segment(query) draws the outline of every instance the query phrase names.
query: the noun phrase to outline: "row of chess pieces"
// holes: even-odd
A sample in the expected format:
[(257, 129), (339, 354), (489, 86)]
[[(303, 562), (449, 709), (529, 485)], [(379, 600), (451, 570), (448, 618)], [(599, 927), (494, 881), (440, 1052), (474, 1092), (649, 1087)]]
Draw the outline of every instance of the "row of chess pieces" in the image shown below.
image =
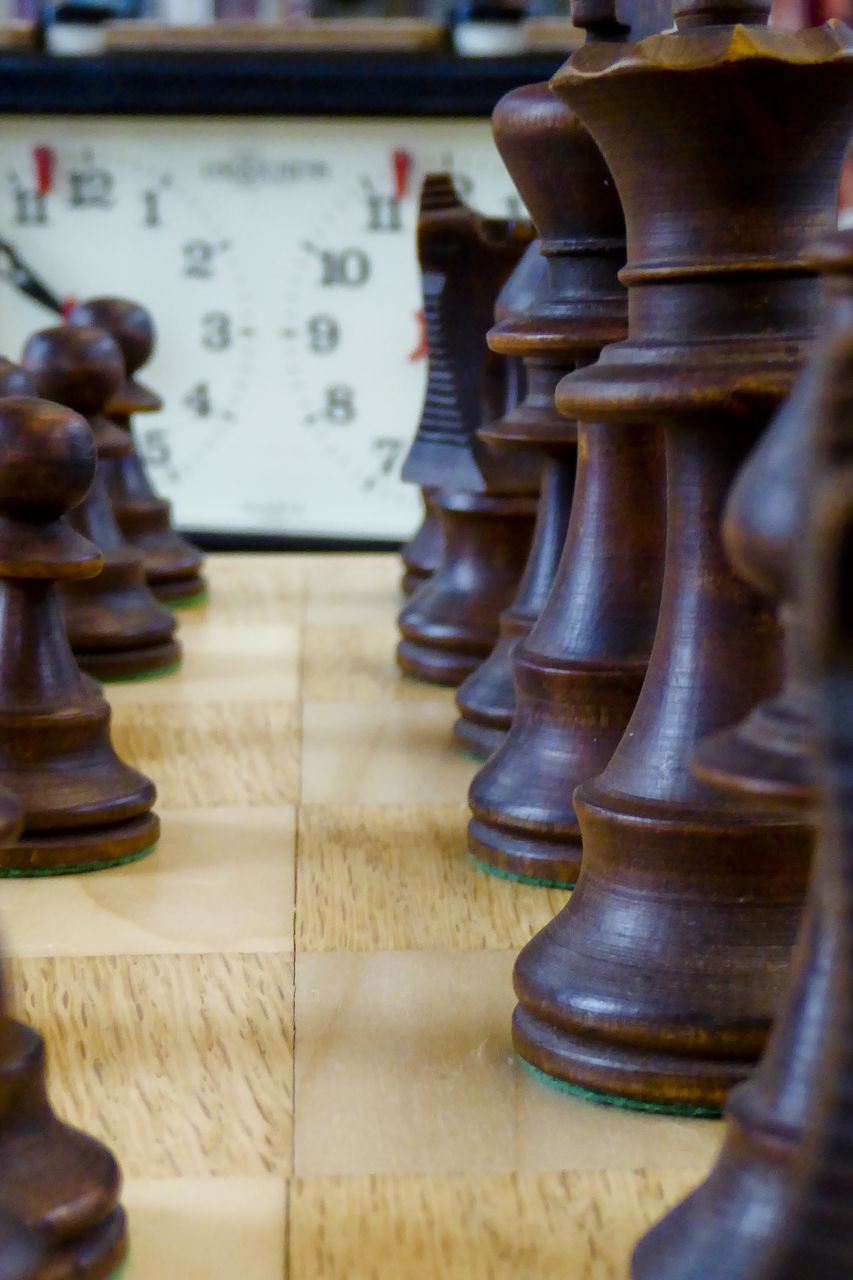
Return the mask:
[[(110, 737), (110, 710), (99, 682), (169, 675), (182, 660), (173, 606), (195, 604), (206, 596), (201, 554), (172, 527), (169, 504), (155, 494), (133, 442), (132, 416), (160, 409), (160, 400), (134, 377), (153, 352), (153, 327), (146, 309), (125, 300), (104, 298), (73, 306), (65, 323), (31, 336), (18, 364), (0, 359), (0, 877), (88, 871), (139, 859), (152, 849), (159, 835), (153, 782), (119, 758)], [(112, 1154), (96, 1140), (56, 1120), (45, 1092), (43, 1043), (35, 1031), (13, 1020), (0, 982), (0, 1280), (105, 1280), (123, 1261), (127, 1248), (125, 1217), (119, 1202), (120, 1174)]]
[(409, 677), (457, 687), (456, 744), (484, 761), (469, 790), (468, 850), (481, 869), (530, 883), (574, 888), (566, 907), (522, 949), (515, 966), (514, 1049), (541, 1076), (596, 1102), (692, 1116), (727, 1115), (725, 1144), (707, 1180), (639, 1242), (631, 1262), (634, 1280), (846, 1280), (853, 1274), (853, 444), (853, 233), (836, 230), (837, 187), (853, 123), (853, 32), (839, 23), (795, 32), (769, 28), (764, 0), (676, 0), (674, 31), (655, 4), (615, 8), (574, 0), (573, 17), (588, 39), (550, 82), (510, 92), (492, 116), (496, 145), (533, 221), (529, 224), (485, 218), (461, 202), (448, 175), (430, 174), (423, 187), (418, 239), (430, 360), (424, 412), (402, 475), (423, 488), (425, 519), (405, 553), (398, 664)]

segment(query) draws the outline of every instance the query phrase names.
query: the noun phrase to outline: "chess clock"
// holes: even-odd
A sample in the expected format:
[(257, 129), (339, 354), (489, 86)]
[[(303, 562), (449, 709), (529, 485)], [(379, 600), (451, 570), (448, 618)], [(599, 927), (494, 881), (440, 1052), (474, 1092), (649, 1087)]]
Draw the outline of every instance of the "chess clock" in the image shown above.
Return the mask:
[(455, 59), (447, 55), (117, 54), (67, 60), (8, 53), (0, 62), (0, 351), (14, 356), (31, 330), (54, 322), (49, 307), (104, 293), (136, 297), (152, 310), (158, 330), (158, 351), (143, 375), (166, 399), (166, 411), (138, 421), (139, 441), (157, 488), (172, 501), (182, 527), (229, 540), (396, 540), (409, 535), (418, 517), (418, 496), (399, 481), (399, 468), (417, 423), (425, 381), (425, 350), (414, 239), (419, 184), (424, 171), (448, 168), (471, 203), (494, 215), (523, 213), (491, 139), (488, 117), (495, 102), (509, 87), (548, 77), (560, 58)]

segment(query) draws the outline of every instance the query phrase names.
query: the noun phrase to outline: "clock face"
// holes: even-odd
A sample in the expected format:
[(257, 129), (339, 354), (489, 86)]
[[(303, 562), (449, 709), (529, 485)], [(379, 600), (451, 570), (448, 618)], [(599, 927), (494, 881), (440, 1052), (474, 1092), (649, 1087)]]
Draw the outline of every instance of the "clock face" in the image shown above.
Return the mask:
[[(416, 427), (424, 393), (426, 357), (415, 242), (419, 186), (425, 171), (450, 169), (463, 196), (484, 213), (524, 214), (493, 143), (487, 120), (215, 119), (29, 117), (4, 120), (0, 192), (0, 236), (60, 301), (108, 294), (131, 297), (151, 309), (159, 336), (155, 356), (139, 376), (166, 399), (164, 412), (136, 418), (137, 437), (157, 489), (174, 502), (178, 523), (193, 530), (366, 538), (406, 538), (420, 517), (418, 495), (399, 481), (400, 467)], [(0, 351), (15, 359), (31, 331), (55, 323), (57, 318), (15, 286), (0, 257)]]

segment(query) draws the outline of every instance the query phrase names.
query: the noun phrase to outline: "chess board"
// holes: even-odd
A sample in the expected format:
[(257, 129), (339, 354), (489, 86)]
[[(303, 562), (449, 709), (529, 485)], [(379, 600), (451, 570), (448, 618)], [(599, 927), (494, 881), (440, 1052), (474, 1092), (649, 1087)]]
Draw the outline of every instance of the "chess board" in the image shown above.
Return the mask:
[(563, 893), (508, 883), (479, 872), (465, 855), (466, 789), (476, 765), (450, 747), (453, 693), (400, 679), (393, 660), (399, 564), (394, 556), (216, 556), (209, 561), (210, 603), (180, 614), (186, 661), (179, 675), (109, 687), (117, 749), (157, 781), (163, 835), (155, 855), (134, 865), (84, 876), (0, 883), (0, 921), (8, 946), (16, 1012), (48, 1038), (52, 1098), (58, 1113), (108, 1142), (122, 1163), (132, 1239), (129, 1280), (625, 1280), (633, 1240), (706, 1172), (721, 1139), (721, 1124), (624, 1111), (583, 1102), (537, 1080), (514, 1058), (510, 1043), (511, 967), (519, 947), (561, 907)]

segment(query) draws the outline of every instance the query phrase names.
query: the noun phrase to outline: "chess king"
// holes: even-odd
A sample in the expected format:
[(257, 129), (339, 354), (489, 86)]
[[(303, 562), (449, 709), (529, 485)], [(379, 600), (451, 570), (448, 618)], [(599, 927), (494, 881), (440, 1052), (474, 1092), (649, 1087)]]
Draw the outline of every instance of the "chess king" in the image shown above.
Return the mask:
[(812, 831), (804, 818), (721, 793), (693, 777), (688, 762), (699, 739), (739, 719), (778, 687), (781, 655), (777, 626), (761, 598), (734, 575), (723, 550), (719, 521), (732, 479), (788, 390), (813, 341), (820, 288), (806, 246), (834, 228), (838, 181), (853, 119), (853, 35), (840, 23), (795, 33), (767, 27), (769, 1), (686, 0), (675, 7), (676, 30), (634, 43), (586, 43), (555, 76), (551, 88), (583, 119), (604, 155), (622, 200), (627, 229), (629, 337), (560, 382), (556, 401), (562, 412), (586, 421), (660, 422), (666, 435), (668, 532), (661, 614), (646, 678), (628, 728), (606, 770), (574, 793), (584, 850), (579, 884), (568, 906), (522, 951), (515, 969), (514, 1044), (528, 1063), (572, 1086), (637, 1105), (713, 1113), (760, 1054), (786, 978), (808, 875)]

